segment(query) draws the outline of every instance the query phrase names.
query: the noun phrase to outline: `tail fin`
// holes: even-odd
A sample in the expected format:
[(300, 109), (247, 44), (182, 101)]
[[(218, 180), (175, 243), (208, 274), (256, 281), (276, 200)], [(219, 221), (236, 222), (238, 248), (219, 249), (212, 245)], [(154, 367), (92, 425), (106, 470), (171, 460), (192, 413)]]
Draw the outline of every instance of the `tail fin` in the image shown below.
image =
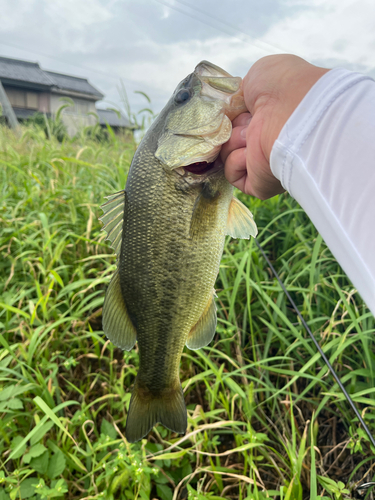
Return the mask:
[[(176, 389), (168, 388), (163, 395), (157, 398), (151, 396), (149, 391), (140, 390), (136, 382), (131, 399), (128, 413), (125, 433), (126, 439), (130, 442), (134, 442), (138, 441), (147, 435), (154, 425), (159, 422), (172, 431), (182, 434), (186, 432), (187, 424), (187, 412), (181, 385), (178, 383)], [(144, 396), (146, 391), (149, 396)]]

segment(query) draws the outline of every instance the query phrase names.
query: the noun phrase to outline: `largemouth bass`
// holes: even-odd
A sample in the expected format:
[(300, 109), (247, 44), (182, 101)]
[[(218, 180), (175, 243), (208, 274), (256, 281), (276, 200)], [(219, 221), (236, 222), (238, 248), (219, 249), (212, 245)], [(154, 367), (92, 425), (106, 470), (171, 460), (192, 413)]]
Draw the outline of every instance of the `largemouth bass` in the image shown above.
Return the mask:
[(124, 190), (108, 197), (108, 201), (102, 206), (104, 214), (101, 218), (109, 240), (117, 255), (117, 269), (108, 287), (103, 308), (103, 329), (108, 338), (118, 347), (129, 351), (138, 340), (139, 356), (139, 369), (135, 382), (128, 413), (125, 434), (129, 442), (139, 441), (159, 422), (172, 431), (185, 433), (187, 425), (187, 413), (179, 377), (179, 365), (183, 348), (198, 349), (207, 345), (213, 338), (217, 322), (213, 288), (218, 272), (226, 234), (236, 238), (248, 238), (257, 232), (253, 217), (246, 207), (233, 197), (233, 187), (226, 181), (222, 164), (218, 157), (222, 145), (230, 138), (232, 127), (231, 120), (246, 110), (241, 89), (241, 78), (232, 76), (213, 64), (203, 60), (177, 87), (171, 98), (142, 140), (133, 158)]

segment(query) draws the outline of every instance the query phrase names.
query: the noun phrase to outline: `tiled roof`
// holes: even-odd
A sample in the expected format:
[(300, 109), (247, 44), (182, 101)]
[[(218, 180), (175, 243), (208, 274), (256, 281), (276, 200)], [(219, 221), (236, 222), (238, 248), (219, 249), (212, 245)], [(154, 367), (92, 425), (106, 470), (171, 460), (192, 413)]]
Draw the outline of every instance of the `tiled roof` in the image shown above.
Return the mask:
[(121, 114), (120, 118), (115, 111), (111, 110), (97, 109), (96, 111), (98, 115), (99, 119), (99, 124), (104, 126), (107, 122), (111, 127), (118, 127), (116, 126), (132, 128), (128, 120)]
[(56, 88), (60, 90), (69, 90), (88, 95), (92, 95), (99, 99), (104, 97), (103, 94), (90, 84), (86, 79), (43, 70), (37, 63), (2, 57), (0, 57), (0, 80), (4, 80), (8, 83), (20, 86), (27, 86), (22, 84), (29, 84), (45, 86), (51, 89)]
[(102, 93), (92, 86), (86, 79), (63, 74), (46, 71), (45, 72), (50, 78), (53, 82), (55, 86), (61, 89), (74, 91), (87, 94), (94, 95), (100, 98), (104, 97)]
[(39, 64), (25, 61), (0, 57), (0, 79), (4, 79), (14, 80), (48, 86), (52, 86), (53, 83), (46, 73), (40, 68)]

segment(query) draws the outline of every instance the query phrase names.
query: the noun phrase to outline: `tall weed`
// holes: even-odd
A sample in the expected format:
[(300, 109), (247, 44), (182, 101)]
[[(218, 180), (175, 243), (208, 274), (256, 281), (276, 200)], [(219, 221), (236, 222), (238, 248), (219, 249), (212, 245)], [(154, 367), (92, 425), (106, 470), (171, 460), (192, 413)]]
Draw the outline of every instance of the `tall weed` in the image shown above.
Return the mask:
[[(374, 460), (368, 442), (253, 241), (227, 240), (217, 283), (218, 327), (214, 341), (206, 348), (195, 352), (184, 350), (181, 365), (181, 378), (188, 408), (188, 429), (185, 436), (173, 435), (160, 425), (141, 443), (129, 444), (122, 435), (131, 391), (138, 365), (137, 349), (121, 353), (102, 335), (101, 316), (104, 291), (115, 268), (115, 259), (104, 238), (98, 218), (104, 197), (123, 188), (135, 145), (110, 134), (101, 142), (92, 139), (95, 135), (83, 133), (73, 140), (48, 139), (35, 128), (24, 128), (21, 139), (0, 127), (0, 329), (0, 451), (1, 457), (0, 500), (21, 498), (134, 499), (264, 499), (345, 498), (359, 480), (372, 480)], [(301, 208), (285, 194), (264, 202), (239, 195), (255, 214), (260, 240), (320, 344), (359, 407), (370, 428), (374, 430), (374, 319)]]

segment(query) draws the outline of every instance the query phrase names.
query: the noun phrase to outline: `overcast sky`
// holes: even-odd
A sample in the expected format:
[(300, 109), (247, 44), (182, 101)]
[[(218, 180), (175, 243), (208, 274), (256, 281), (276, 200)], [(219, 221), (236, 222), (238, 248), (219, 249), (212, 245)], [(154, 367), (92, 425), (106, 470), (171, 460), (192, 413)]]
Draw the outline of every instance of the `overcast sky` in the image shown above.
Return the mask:
[(375, 76), (375, 0), (106, 0), (0, 0), (0, 55), (39, 62), (43, 69), (85, 77), (107, 97), (99, 103), (100, 107), (111, 106), (111, 101), (119, 105), (121, 101), (117, 88), (122, 79), (135, 112), (147, 104), (143, 97), (133, 92), (139, 90), (149, 94), (155, 112), (159, 112), (179, 82), (204, 58), (237, 76), (244, 76), (251, 65), (260, 57), (278, 53), (293, 53), (321, 66), (330, 67), (341, 66)]

